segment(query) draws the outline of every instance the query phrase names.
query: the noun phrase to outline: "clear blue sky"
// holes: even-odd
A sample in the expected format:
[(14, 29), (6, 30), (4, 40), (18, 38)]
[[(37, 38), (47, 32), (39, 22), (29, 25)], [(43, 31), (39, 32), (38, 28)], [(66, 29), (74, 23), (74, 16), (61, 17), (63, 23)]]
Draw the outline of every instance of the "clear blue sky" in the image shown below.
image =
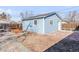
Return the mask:
[(15, 21), (17, 19), (18, 20), (20, 12), (31, 11), (34, 13), (32, 14), (39, 14), (44, 13), (47, 12), (45, 13), (50, 12), (57, 11), (61, 14), (65, 14), (69, 12), (70, 11), (77, 10), (79, 13), (79, 7), (77, 6), (71, 7), (73, 6), (0, 6), (0, 10), (3, 10), (9, 12)]

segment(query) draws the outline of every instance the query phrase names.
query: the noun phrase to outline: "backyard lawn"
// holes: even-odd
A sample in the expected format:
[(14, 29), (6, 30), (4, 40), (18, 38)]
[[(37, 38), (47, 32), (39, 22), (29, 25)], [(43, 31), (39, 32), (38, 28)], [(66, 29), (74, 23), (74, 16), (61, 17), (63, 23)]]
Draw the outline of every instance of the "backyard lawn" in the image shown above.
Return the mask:
[[(47, 49), (60, 41), (64, 38), (73, 33), (69, 31), (58, 31), (58, 32), (46, 34), (46, 35), (34, 33), (28, 33), (26, 37), (26, 38), (22, 36), (20, 39), (18, 39), (24, 46), (32, 50), (32, 51), (41, 52), (45, 51)], [(24, 42), (23, 40), (24, 38)]]

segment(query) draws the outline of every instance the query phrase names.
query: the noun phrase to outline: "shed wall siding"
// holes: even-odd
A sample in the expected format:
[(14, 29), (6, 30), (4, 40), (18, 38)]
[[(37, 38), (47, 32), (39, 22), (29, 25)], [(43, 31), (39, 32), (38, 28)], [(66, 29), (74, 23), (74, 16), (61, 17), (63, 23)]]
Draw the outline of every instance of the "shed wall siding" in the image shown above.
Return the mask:
[(34, 19), (37, 20), (37, 25), (34, 25), (34, 20), (33, 22), (33, 26), (34, 32), (40, 33), (44, 33), (43, 28), (44, 30), (43, 23), (44, 23), (43, 19)]
[[(60, 29), (59, 26), (59, 22), (61, 22), (61, 21), (56, 15), (52, 15), (54, 16), (51, 16), (45, 19), (41, 18), (43, 19), (37, 19), (26, 21), (23, 22), (23, 30), (27, 30), (26, 29), (29, 23), (31, 23), (32, 27), (29, 27), (28, 30), (29, 31), (40, 33), (46, 33), (55, 32), (59, 30)], [(34, 20), (37, 20), (37, 25), (34, 24)], [(50, 24), (50, 20), (54, 21), (53, 22), (53, 24)]]
[[(58, 31), (59, 26), (58, 25), (60, 21), (60, 19), (55, 15), (52, 16), (45, 19), (45, 33), (55, 32)], [(54, 21), (53, 22), (53, 24), (50, 24), (50, 20)]]
[[(27, 30), (26, 29), (30, 22), (32, 26), (33, 27), (29, 27), (28, 30), (29, 31), (40, 33), (44, 33), (44, 28), (43, 24), (44, 26), (44, 21), (43, 20), (45, 19), (34, 19), (34, 20), (25, 21), (23, 21), (23, 30)], [(34, 24), (34, 21), (35, 20), (38, 20), (37, 21), (37, 25)]]
[(25, 29), (26, 31), (27, 27), (28, 27), (28, 31), (33, 31), (32, 27), (29, 27), (28, 26), (29, 24), (29, 22), (31, 26), (33, 21), (31, 20), (29, 21), (23, 21), (23, 26), (22, 26), (24, 31)]

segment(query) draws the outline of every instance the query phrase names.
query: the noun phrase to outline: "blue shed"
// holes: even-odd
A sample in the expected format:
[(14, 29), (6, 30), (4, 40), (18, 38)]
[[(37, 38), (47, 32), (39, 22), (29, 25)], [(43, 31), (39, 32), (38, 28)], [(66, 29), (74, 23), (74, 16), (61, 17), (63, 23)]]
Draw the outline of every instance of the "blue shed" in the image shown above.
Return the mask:
[(62, 19), (61, 18), (58, 14), (54, 12), (49, 12), (51, 13), (47, 13), (34, 16), (29, 17), (25, 19), (23, 19), (23, 30), (27, 30), (26, 29), (29, 31), (40, 33), (44, 33), (42, 34), (46, 33), (55, 32), (61, 30), (61, 23)]

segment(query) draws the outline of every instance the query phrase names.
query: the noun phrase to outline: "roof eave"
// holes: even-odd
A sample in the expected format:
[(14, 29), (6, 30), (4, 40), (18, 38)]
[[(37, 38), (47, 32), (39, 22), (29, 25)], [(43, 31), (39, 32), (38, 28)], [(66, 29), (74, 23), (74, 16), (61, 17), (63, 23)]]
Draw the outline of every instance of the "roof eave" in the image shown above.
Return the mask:
[(37, 19), (41, 19), (46, 17), (40, 17), (40, 18), (28, 19), (24, 19), (21, 21), (27, 21)]

